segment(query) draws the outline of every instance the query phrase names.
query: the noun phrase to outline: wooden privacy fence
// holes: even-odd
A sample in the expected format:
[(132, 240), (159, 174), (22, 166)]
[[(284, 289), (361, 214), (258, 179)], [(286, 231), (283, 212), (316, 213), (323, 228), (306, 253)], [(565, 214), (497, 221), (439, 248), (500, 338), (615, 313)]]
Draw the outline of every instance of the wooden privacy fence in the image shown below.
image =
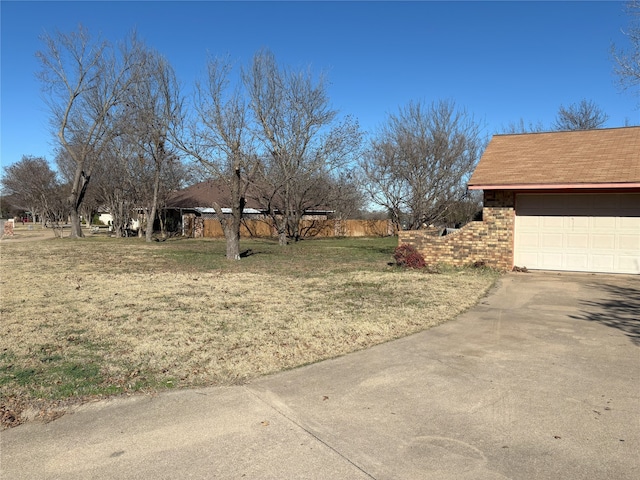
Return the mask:
[[(322, 238), (341, 237), (373, 237), (390, 236), (396, 233), (390, 220), (301, 220), (300, 225), (300, 230), (302, 237), (309, 238), (318, 237)], [(254, 237), (260, 237), (264, 238), (277, 237), (277, 232), (271, 220), (244, 219), (241, 228), (241, 237), (245, 238)], [(224, 234), (220, 222), (216, 219), (196, 217), (194, 228), (186, 229), (185, 234), (189, 236), (209, 238), (223, 238)]]

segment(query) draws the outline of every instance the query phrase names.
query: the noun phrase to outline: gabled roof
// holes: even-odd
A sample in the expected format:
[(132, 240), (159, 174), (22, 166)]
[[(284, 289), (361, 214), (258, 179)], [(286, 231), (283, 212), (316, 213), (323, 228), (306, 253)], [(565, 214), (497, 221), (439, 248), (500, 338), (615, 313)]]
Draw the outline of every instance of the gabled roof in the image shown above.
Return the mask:
[[(185, 209), (195, 210), (201, 213), (214, 213), (213, 206), (215, 201), (222, 209), (223, 213), (231, 213), (231, 192), (227, 183), (223, 181), (218, 181), (210, 179), (193, 185), (181, 190), (175, 192), (170, 196), (166, 203), (166, 208)], [(268, 213), (268, 208), (265, 204), (261, 204), (259, 200), (260, 196), (258, 191), (254, 184), (250, 184), (245, 197), (245, 208), (243, 210), (245, 214)], [(305, 209), (305, 214), (323, 214), (332, 213), (333, 211), (322, 205)]]
[(626, 127), (624, 128), (521, 134), (495, 135), (489, 143), (468, 184), (470, 189), (485, 189), (590, 188), (623, 188), (640, 187), (640, 127)]
[[(174, 208), (205, 209), (213, 207), (214, 202), (219, 204), (223, 209), (229, 207), (231, 203), (231, 194), (228, 185), (221, 181), (207, 180), (173, 193), (167, 202), (167, 207)], [(254, 199), (247, 196), (245, 205), (245, 209), (253, 209), (257, 211), (262, 209), (258, 202)]]

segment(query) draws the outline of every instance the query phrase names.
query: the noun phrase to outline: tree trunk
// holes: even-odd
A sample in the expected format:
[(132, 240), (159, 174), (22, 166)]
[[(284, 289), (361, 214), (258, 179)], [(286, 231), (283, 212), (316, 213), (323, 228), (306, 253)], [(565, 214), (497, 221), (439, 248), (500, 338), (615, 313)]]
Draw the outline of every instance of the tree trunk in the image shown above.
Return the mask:
[(71, 227), (70, 236), (72, 238), (81, 238), (85, 236), (82, 231), (80, 217), (79, 213), (77, 209), (72, 207), (70, 214)]
[(148, 242), (152, 242), (153, 238), (152, 237), (154, 229), (153, 228), (154, 225), (157, 208), (155, 204), (152, 207), (152, 208), (146, 223), (145, 237), (145, 241)]
[(286, 246), (288, 243), (288, 237), (286, 231), (287, 230), (279, 230), (278, 233), (278, 242), (280, 246)]
[(244, 207), (244, 198), (240, 202), (240, 208), (232, 208), (232, 217), (228, 218), (224, 215), (220, 205), (216, 202), (213, 203), (213, 207), (220, 222), (225, 236), (226, 244), (226, 258), (229, 260), (240, 260), (240, 227), (242, 216), (242, 211)]
[(288, 224), (288, 229), (289, 237), (295, 242), (300, 241), (301, 237), (300, 227), (302, 220), (302, 214), (300, 209), (290, 211), (289, 215)]
[(154, 181), (154, 185), (152, 205), (150, 214), (147, 219), (146, 242), (152, 242), (153, 229), (157, 210), (157, 206), (160, 186), (160, 169), (156, 168)]
[(70, 206), (70, 213), (71, 227), (70, 238), (80, 238), (84, 237), (81, 226), (80, 217), (80, 210), (90, 178), (90, 174), (85, 173), (82, 169), (82, 165), (79, 164), (77, 168), (72, 187), (72, 190), (68, 198)]
[[(227, 224), (225, 229), (223, 228), (226, 240), (226, 258), (230, 260), (240, 260), (240, 241), (239, 228), (234, 228), (233, 225)], [(232, 219), (229, 223), (235, 223)]]

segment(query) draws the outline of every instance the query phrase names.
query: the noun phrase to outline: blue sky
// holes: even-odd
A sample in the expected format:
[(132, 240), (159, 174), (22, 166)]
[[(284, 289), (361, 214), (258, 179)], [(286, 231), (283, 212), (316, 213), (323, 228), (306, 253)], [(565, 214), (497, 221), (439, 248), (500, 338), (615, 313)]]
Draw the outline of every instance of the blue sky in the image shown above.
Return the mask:
[(329, 92), (333, 107), (358, 119), (363, 129), (372, 132), (385, 120), (386, 115), (413, 100), (429, 102), (445, 99), (452, 100), (485, 126), (486, 135), (502, 132), (507, 125), (520, 121), (551, 125), (560, 106), (590, 99), (610, 116), (606, 128), (640, 124), (640, 112), (636, 107), (636, 98), (616, 88), (610, 45), (629, 46), (621, 31), (630, 22), (622, 2), (482, 2), (219, 2), (207, 1), (185, 2), (168, 1), (126, 2), (17, 2), (2, 0), (1, 5), (1, 107), (0, 162), (4, 166), (19, 160), (25, 154), (54, 159), (54, 147), (48, 124), (48, 114), (34, 73), (39, 69), (34, 53), (42, 47), (38, 37), (44, 32), (71, 31), (81, 22), (93, 33), (113, 41), (121, 40), (134, 28), (148, 45), (158, 50), (170, 60), (187, 90), (203, 69), (207, 53), (226, 56), (245, 66), (257, 50), (267, 46), (281, 64), (327, 72), (330, 83)]

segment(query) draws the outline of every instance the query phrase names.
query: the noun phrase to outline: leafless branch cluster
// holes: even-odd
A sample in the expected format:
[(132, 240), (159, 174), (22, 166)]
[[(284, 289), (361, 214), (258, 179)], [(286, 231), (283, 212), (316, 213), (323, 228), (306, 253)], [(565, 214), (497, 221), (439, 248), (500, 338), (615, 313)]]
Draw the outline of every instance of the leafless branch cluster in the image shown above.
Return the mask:
[(567, 107), (560, 105), (554, 125), (554, 130), (586, 130), (598, 128), (605, 124), (609, 116), (601, 110), (594, 102), (583, 99), (579, 104), (572, 104)]
[(300, 219), (305, 211), (326, 205), (331, 188), (360, 150), (361, 134), (357, 123), (348, 118), (341, 122), (337, 122), (337, 112), (330, 107), (326, 89), (325, 78), (321, 75), (316, 81), (310, 71), (295, 71), (280, 67), (270, 51), (260, 51), (255, 55), (252, 65), (242, 76), (250, 98), (250, 107), (256, 123), (256, 135), (261, 147), (260, 166), (257, 170), (256, 182), (259, 186), (260, 201), (266, 204), (277, 228), (280, 243), (285, 244), (289, 238), (298, 239)]
[(1, 180), (3, 194), (12, 196), (14, 202), (24, 210), (31, 212), (34, 221), (38, 218), (49, 226), (57, 225), (69, 214), (64, 199), (63, 186), (59, 181), (56, 174), (50, 167), (46, 159), (39, 157), (24, 156), (21, 160), (4, 168), (4, 174)]
[(439, 101), (429, 105), (419, 102), (411, 102), (395, 114), (391, 114), (372, 142), (371, 146), (361, 161), (361, 166), (365, 180), (365, 188), (372, 202), (386, 209), (399, 228), (417, 229), (424, 225), (441, 222), (454, 205), (464, 200), (466, 196), (466, 182), (477, 162), (486, 142), (479, 125), (463, 110), (458, 110), (452, 101)]
[(360, 148), (361, 136), (357, 123), (348, 118), (338, 122), (337, 112), (330, 108), (324, 77), (315, 78), (310, 70), (292, 70), (278, 64), (274, 55), (268, 49), (257, 52), (250, 64), (242, 69), (233, 83), (234, 67), (228, 60), (209, 58), (205, 77), (196, 84), (192, 110), (185, 115), (185, 120), (174, 136), (180, 149), (194, 160), (204, 174), (226, 184), (230, 194), (231, 215), (225, 215), (218, 204), (212, 205), (221, 221), (227, 242), (227, 258), (239, 258), (239, 230), (248, 193), (266, 208), (277, 229), (281, 245), (299, 238), (299, 220), (306, 211), (319, 207), (337, 206), (348, 194), (354, 202), (353, 192), (346, 193), (349, 183), (345, 181), (348, 164), (353, 162)]
[(615, 45), (610, 49), (615, 63), (614, 68), (615, 73), (618, 77), (619, 84), (622, 89), (629, 90), (636, 96), (640, 97), (640, 0), (629, 0), (626, 5), (626, 9), (630, 19), (628, 28), (622, 31), (628, 37), (630, 45), (628, 50), (616, 48)]

